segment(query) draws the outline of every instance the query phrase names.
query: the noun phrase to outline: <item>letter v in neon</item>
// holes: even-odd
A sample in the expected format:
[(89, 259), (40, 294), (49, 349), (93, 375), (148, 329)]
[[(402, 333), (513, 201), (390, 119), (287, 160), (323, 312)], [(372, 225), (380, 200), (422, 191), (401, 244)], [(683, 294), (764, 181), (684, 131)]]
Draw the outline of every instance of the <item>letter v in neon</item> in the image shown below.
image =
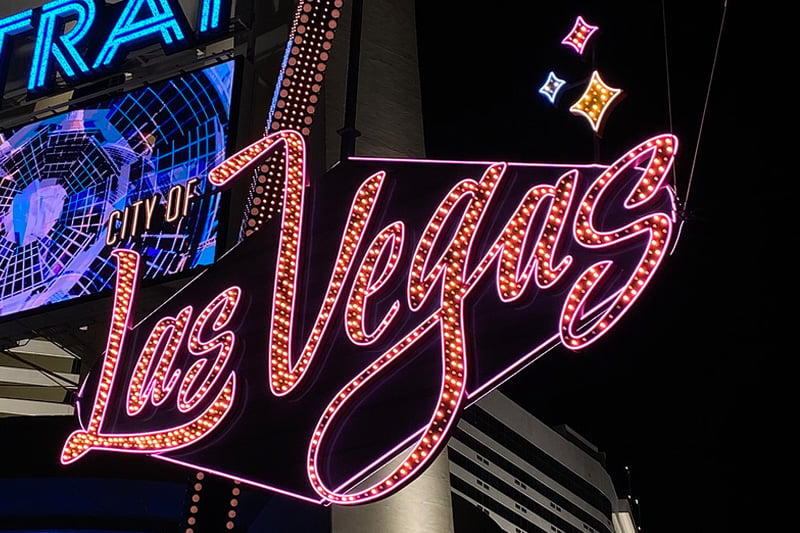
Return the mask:
[(386, 174), (381, 171), (364, 181), (357, 192), (350, 210), (335, 264), (323, 302), (307, 341), (296, 361), (292, 361), (292, 347), (291, 338), (302, 235), (305, 174), (305, 143), (301, 134), (295, 131), (287, 130), (271, 134), (242, 150), (209, 173), (209, 181), (216, 186), (225, 185), (241, 174), (280, 143), (285, 147), (285, 180), (279, 248), (276, 269), (268, 346), (268, 379), (272, 394), (282, 397), (295, 389), (306, 373), (328, 325), (331, 314), (341, 294), (344, 281), (349, 273), (355, 254), (362, 242), (364, 230), (370, 218)]

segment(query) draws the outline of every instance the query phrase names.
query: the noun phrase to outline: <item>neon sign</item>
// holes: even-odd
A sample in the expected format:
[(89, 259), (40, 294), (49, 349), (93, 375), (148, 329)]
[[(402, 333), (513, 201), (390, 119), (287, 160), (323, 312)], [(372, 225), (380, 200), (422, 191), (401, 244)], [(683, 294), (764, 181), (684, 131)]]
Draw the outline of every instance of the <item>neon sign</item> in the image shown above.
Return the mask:
[(558, 96), (559, 92), (565, 84), (567, 80), (560, 79), (552, 70), (548, 75), (548, 77), (544, 84), (541, 86), (538, 92), (547, 98), (551, 104), (554, 104)]
[(222, 188), (260, 165), (265, 157), (282, 155), (284, 187), (280, 223), (265, 224), (148, 317), (132, 327), (139, 258), (135, 252), (119, 250), (115, 302), (102, 368), (91, 374), (78, 403), (82, 428), (66, 440), (60, 460), (71, 464), (92, 450), (138, 453), (224, 475), (312, 502), (353, 505), (384, 497), (412, 480), (440, 451), (464, 407), (557, 344), (576, 351), (599, 341), (631, 309), (659, 268), (671, 244), (676, 199), (666, 180), (679, 144), (673, 135), (660, 135), (640, 143), (609, 165), (556, 165), (355, 159), (343, 162), (307, 188), (304, 138), (299, 132), (284, 130), (270, 134), (233, 156), (208, 174), (209, 183)]
[[(106, 4), (103, 0), (51, 0), (40, 8), (27, 10), (0, 20), (0, 65), (5, 65), (14, 37), (28, 33), (35, 35), (28, 85), (29, 92), (41, 92), (51, 88), (57, 71), (67, 81), (73, 83), (85, 80), (108, 70), (121, 62), (129, 51), (156, 43), (168, 51), (184, 48), (213, 37), (226, 28), (229, 21), (230, 5), (229, 0), (199, 0), (198, 19), (194, 24), (197, 30), (193, 32), (177, 0), (129, 0), (121, 5)], [(0, 72), (1, 81), (6, 72)]]
[(582, 55), (590, 38), (599, 28), (586, 22), (582, 16), (578, 16), (575, 21), (573, 27), (567, 35), (562, 39), (561, 43), (574, 49), (578, 54)]
[[(134, 250), (116, 250), (116, 289), (106, 351), (100, 367), (87, 376), (78, 398), (79, 428), (64, 443), (60, 461), (69, 465), (92, 451), (142, 453), (315, 503), (356, 505), (389, 495), (419, 474), (443, 447), (464, 408), (558, 344), (575, 351), (599, 341), (628, 313), (657, 272), (672, 241), (676, 199), (666, 180), (679, 144), (673, 135), (659, 135), (637, 145), (610, 165), (569, 165), (403, 160), (355, 158), (341, 162), (309, 187), (304, 150), (342, 2), (300, 1), (275, 94), (266, 136), (210, 171), (207, 184), (221, 189), (257, 170), (245, 226), (245, 239), (138, 324), (133, 315), (141, 258)], [(280, 183), (275, 207), (267, 203), (269, 184)]]
[(600, 134), (608, 113), (618, 101), (623, 92), (621, 89), (615, 88), (608, 85), (602, 80), (598, 72), (593, 71), (590, 81), (580, 99), (570, 107), (570, 112), (576, 115), (583, 116), (590, 124), (592, 128), (596, 133)]

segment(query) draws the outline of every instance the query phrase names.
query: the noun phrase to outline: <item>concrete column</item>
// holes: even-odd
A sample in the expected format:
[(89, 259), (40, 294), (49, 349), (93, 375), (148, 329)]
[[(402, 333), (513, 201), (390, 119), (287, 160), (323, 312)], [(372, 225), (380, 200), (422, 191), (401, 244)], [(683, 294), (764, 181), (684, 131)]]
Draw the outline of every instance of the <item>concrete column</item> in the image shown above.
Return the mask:
[[(356, 126), (361, 134), (356, 143), (356, 156), (421, 158), (425, 156), (414, 0), (363, 0), (363, 12)], [(325, 105), (326, 159), (329, 167), (339, 159), (340, 137), (336, 131), (344, 126), (344, 105), (347, 87), (347, 74), (352, 0), (345, 0), (325, 79)]]
[[(414, 0), (363, 0), (363, 12), (355, 128), (361, 133), (357, 139), (355, 155), (381, 157), (421, 158), (425, 156), (420, 81), (417, 48)], [(332, 533), (453, 533), (453, 524), (447, 453), (445, 449), (428, 469), (408, 485), (388, 498), (360, 506), (334, 506), (332, 510)], [(351, 14), (351, 0), (346, 1), (333, 47), (325, 82), (325, 100), (326, 163), (329, 168), (339, 160), (341, 138), (337, 132), (344, 124)]]
[(446, 448), (427, 470), (411, 483), (396, 493), (382, 500), (358, 506), (334, 506), (332, 510), (332, 533), (450, 533), (454, 532), (449, 476), (449, 464)]

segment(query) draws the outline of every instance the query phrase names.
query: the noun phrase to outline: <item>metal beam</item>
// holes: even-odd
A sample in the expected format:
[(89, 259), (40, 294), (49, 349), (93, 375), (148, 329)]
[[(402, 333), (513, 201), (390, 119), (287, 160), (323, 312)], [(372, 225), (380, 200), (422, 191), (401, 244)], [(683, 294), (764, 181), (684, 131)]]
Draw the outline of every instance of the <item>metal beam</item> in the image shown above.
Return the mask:
[(30, 385), (50, 387), (55, 386), (62, 388), (76, 389), (75, 383), (79, 382), (79, 375), (70, 373), (55, 373), (46, 375), (38, 370), (33, 369), (4, 367), (0, 366), (0, 383), (10, 383), (24, 385)]
[(0, 415), (29, 416), (70, 416), (74, 414), (74, 407), (70, 405), (55, 403), (15, 399), (6, 399), (0, 398)]

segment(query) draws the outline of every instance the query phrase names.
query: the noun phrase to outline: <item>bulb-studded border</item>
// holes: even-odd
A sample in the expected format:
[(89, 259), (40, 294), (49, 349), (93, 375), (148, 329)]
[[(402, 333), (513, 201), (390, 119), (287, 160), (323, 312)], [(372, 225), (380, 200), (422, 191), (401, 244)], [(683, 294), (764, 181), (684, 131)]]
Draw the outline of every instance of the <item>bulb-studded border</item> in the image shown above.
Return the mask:
[[(333, 42), (345, 0), (307, 0), (299, 2), (292, 24), (281, 69), (266, 126), (266, 134), (284, 130), (298, 131), (306, 138), (310, 135), (315, 113), (320, 103), (321, 93)], [(281, 154), (276, 154), (257, 169), (246, 202), (242, 231), (242, 237), (247, 237), (276, 215), (283, 189), (282, 172), (285, 165)]]

